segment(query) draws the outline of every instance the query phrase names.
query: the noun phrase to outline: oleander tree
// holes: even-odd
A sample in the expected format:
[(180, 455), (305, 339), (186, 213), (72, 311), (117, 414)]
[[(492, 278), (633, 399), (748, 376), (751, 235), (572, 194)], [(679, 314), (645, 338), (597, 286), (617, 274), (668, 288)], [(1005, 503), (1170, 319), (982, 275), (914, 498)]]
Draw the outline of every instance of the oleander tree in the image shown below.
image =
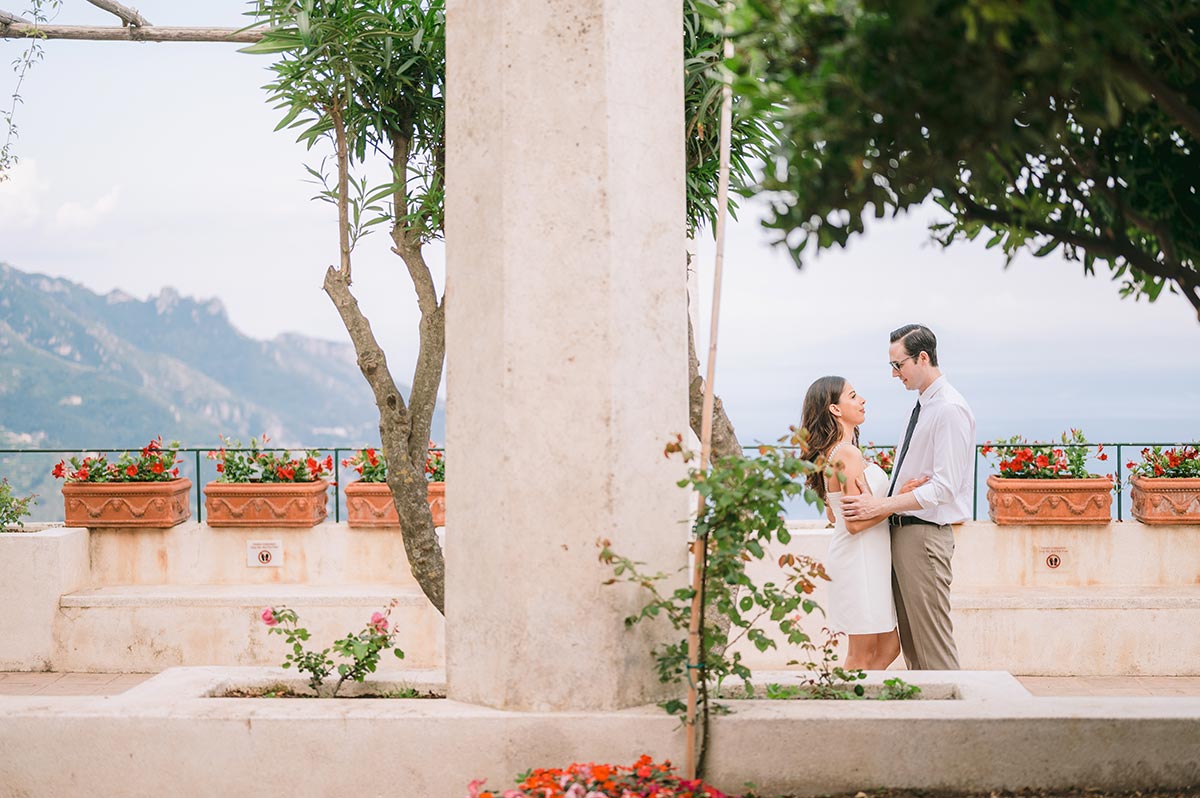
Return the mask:
[(1044, 0), (739, 0), (734, 16), (739, 52), (737, 88), (752, 108), (772, 110), (781, 127), (757, 188), (774, 199), (766, 224), (801, 265), (806, 252), (842, 245), (862, 231), (868, 215), (883, 217), (932, 199), (948, 213), (930, 229), (944, 247), (986, 235), (987, 247), (998, 247), (1008, 261), (1024, 250), (1043, 257), (1057, 250), (1092, 275), (1098, 263), (1106, 267), (1124, 295), (1154, 300), (1165, 290), (1183, 295), (1200, 315), (1200, 5), (1191, 0), (1105, 0), (1085, 4)]

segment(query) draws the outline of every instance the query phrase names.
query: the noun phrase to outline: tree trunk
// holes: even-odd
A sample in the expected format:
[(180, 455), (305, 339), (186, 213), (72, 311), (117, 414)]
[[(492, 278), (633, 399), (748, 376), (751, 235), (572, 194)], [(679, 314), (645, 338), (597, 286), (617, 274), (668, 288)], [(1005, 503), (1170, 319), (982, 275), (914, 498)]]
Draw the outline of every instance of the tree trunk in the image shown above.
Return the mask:
[(424, 471), (424, 454), (419, 469), (405, 456), (412, 426), (410, 413), (387, 367), (386, 358), (341, 272), (331, 267), (326, 273), (324, 289), (336, 306), (355, 347), (360, 369), (373, 391), (380, 416), (381, 443), (388, 463), (388, 482), (399, 517), (404, 545), (412, 573), (424, 593), (439, 612), (444, 612), (445, 563), (442, 551), (438, 543), (427, 498), (428, 489)]
[[(428, 485), (424, 470), (428, 439), (423, 437), (419, 458), (409, 455), (414, 424), (412, 416), (387, 366), (385, 355), (351, 291), (351, 246), (349, 238), (348, 206), (349, 157), (345, 121), (337, 101), (327, 110), (333, 123), (337, 159), (340, 268), (328, 268), (324, 282), (324, 289), (333, 302), (354, 345), (360, 369), (374, 393), (380, 416), (380, 436), (387, 464), (387, 480), (399, 518), (403, 541), (412, 574), (431, 603), (444, 615), (445, 566), (427, 499)], [(427, 435), (429, 419), (425, 419), (422, 435)]]
[[(689, 394), (689, 404), (690, 426), (698, 438), (702, 438), (702, 413), (704, 390), (704, 381), (699, 372), (699, 362), (695, 347), (693, 326), (689, 315), (688, 322)], [(714, 396), (711, 449), (711, 457), (714, 461), (721, 458), (741, 455), (742, 450), (734, 429), (725, 412), (720, 398)]]

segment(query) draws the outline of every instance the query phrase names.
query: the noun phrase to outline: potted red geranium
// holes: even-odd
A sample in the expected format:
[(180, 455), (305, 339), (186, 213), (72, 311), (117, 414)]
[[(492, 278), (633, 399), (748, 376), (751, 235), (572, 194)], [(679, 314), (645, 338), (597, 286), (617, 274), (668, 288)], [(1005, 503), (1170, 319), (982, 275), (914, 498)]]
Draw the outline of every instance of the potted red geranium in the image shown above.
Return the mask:
[[(386, 459), (383, 451), (369, 447), (358, 450), (351, 458), (342, 459), (342, 465), (352, 469), (361, 477), (345, 486), (348, 525), (352, 527), (398, 527), (399, 521), (390, 490), (386, 483), (387, 475)], [(428, 499), (435, 526), (444, 526), (445, 512), (445, 467), (444, 452), (434, 448), (434, 442), (430, 441), (430, 449), (427, 455), (426, 476), (428, 482)]]
[[(1081, 431), (1073, 429), (1070, 434), (1063, 433), (1060, 444), (1029, 442), (1018, 436), (992, 444), (988, 442), (982, 449), (983, 455), (999, 459), (999, 472), (987, 477), (989, 516), (997, 525), (1030, 524), (1107, 524), (1111, 519), (1111, 507), (1114, 484), (1112, 476), (1091, 474), (1087, 468), (1088, 451), (1092, 448)], [(1097, 447), (1096, 457), (1100, 460), (1108, 460), (1102, 445)]]
[(260, 440), (252, 439), (247, 449), (240, 442), (221, 437), (222, 448), (208, 452), (208, 458), (217, 461), (218, 478), (205, 486), (205, 507), (208, 526), (218, 527), (313, 527), (327, 517), (327, 491), (330, 484), (322, 478), (333, 471), (332, 456), (321, 458), (315, 449), (295, 458), (287, 450), (269, 450), (264, 448), (269, 439), (265, 433)]
[(189, 494), (192, 484), (190, 479), (179, 477), (177, 452), (180, 445), (176, 440), (164, 448), (160, 437), (151, 441), (137, 454), (123, 453), (113, 462), (103, 453), (70, 458), (59, 462), (52, 471), (53, 476), (65, 480), (62, 488), (66, 526), (95, 528), (114, 527), (170, 528), (190, 518)]
[(1200, 443), (1191, 445), (1163, 450), (1158, 446), (1142, 449), (1140, 463), (1130, 462), (1126, 464), (1131, 473), (1132, 515), (1144, 524), (1200, 524)]

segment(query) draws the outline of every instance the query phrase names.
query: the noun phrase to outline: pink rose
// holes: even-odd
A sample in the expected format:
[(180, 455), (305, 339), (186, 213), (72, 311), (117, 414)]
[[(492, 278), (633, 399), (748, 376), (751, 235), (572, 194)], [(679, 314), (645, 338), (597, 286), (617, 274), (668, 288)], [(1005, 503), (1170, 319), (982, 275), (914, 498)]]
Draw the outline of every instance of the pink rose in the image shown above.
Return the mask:
[(467, 798), (478, 798), (480, 789), (485, 783), (487, 779), (477, 779), (471, 781), (468, 786), (468, 793)]
[(385, 615), (380, 612), (375, 612), (371, 617), (369, 625), (382, 635), (388, 631), (388, 622)]
[(278, 621), (275, 616), (273, 607), (268, 607), (263, 610), (261, 614), (261, 618), (264, 624), (268, 626), (274, 626), (278, 625)]

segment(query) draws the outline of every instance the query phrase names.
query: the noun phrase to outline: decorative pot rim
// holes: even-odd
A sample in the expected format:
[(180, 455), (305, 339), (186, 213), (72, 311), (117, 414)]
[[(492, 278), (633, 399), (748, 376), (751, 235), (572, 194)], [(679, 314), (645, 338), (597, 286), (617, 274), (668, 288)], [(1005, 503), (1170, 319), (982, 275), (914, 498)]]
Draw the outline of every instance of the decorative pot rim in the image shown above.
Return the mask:
[(1130, 479), (1131, 485), (1140, 487), (1144, 485), (1146, 490), (1159, 490), (1200, 489), (1200, 477), (1147, 477), (1135, 474)]
[(289, 490), (300, 492), (314, 492), (327, 489), (330, 483), (322, 479), (312, 481), (300, 482), (222, 482), (215, 480), (206, 483), (204, 487), (205, 492), (212, 490), (220, 492), (236, 492), (270, 490), (279, 492)]
[(987, 485), (994, 487), (1019, 487), (1027, 489), (1037, 486), (1065, 488), (1086, 488), (1097, 487), (1102, 484), (1107, 485), (1110, 490), (1113, 484), (1112, 477), (1103, 475), (1083, 478), (1026, 478), (1002, 477), (997, 474), (990, 474), (987, 479)]
[(180, 490), (190, 490), (192, 486), (191, 480), (185, 476), (165, 481), (68, 482), (64, 482), (61, 488), (64, 493), (77, 492), (81, 491), (93, 493), (169, 492), (174, 492)]

